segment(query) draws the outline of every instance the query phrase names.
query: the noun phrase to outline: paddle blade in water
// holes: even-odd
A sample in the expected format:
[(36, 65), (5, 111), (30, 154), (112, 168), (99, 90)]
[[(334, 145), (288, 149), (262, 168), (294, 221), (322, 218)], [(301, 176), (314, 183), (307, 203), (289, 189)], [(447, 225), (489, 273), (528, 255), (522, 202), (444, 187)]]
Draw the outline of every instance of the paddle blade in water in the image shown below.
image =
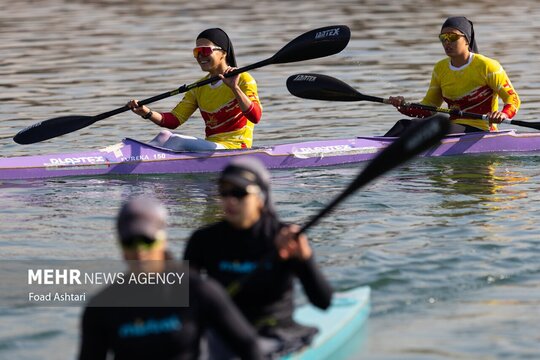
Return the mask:
[(308, 73), (310, 74), (298, 74), (290, 76), (287, 80), (286, 84), (287, 88), (291, 94), (300, 98), (316, 100), (337, 101), (357, 101), (362, 100), (361, 94), (353, 88), (342, 81), (326, 75)]
[(344, 25), (335, 25), (312, 30), (301, 35), (290, 42), (276, 53), (271, 59), (271, 63), (275, 64), (296, 62), (306, 60), (324, 57), (338, 53), (346, 47), (350, 39), (350, 29)]
[(64, 116), (46, 120), (32, 125), (22, 130), (14, 136), (13, 140), (19, 144), (31, 144), (56, 137), (81, 129), (90, 125), (97, 121), (96, 117), (90, 116)]
[(350, 185), (337, 197), (307, 223), (300, 231), (304, 232), (314, 225), (347, 197), (377, 177), (398, 166), (436, 144), (446, 135), (450, 127), (450, 121), (448, 115), (439, 115), (416, 124), (410, 128), (399, 138), (381, 152), (370, 162)]

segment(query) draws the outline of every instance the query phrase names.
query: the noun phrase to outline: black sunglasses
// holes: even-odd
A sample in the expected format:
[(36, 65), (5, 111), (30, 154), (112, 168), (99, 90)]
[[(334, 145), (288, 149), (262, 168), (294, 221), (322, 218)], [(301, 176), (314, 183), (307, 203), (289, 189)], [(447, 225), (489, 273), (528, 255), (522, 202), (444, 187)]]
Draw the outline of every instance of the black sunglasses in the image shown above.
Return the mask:
[(235, 187), (237, 188), (220, 188), (219, 191), (219, 195), (222, 197), (233, 197), (237, 199), (242, 199), (248, 195), (249, 193), (246, 188), (241, 188)]

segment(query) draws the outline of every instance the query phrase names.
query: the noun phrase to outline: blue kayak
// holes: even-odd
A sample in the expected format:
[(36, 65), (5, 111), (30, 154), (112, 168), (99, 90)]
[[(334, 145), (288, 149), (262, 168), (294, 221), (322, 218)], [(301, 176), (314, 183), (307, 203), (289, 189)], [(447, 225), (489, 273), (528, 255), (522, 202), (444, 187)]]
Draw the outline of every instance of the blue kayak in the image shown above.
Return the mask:
[(370, 309), (370, 287), (364, 286), (335, 294), (332, 301), (330, 308), (326, 310), (321, 310), (311, 305), (305, 305), (298, 308), (294, 314), (294, 318), (297, 322), (306, 325), (318, 327), (319, 333), (315, 336), (311, 345), (299, 352), (282, 357), (282, 359), (307, 359), (312, 360), (329, 359), (343, 347), (353, 336), (359, 332), (368, 317)]

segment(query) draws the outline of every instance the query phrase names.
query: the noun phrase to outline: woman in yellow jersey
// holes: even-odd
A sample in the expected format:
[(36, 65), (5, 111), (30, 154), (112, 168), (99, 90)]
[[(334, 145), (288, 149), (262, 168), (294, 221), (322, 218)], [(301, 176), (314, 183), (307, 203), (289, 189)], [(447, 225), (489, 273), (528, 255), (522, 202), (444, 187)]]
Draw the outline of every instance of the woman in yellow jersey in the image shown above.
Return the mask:
[[(489, 115), (489, 122), (483, 120), (452, 117), (453, 125), (451, 129), (451, 133), (497, 130), (497, 125), (506, 119), (511, 119), (516, 113), (520, 105), (520, 100), (507, 75), (501, 65), (496, 61), (478, 53), (475, 37), (473, 23), (465, 17), (460, 16), (448, 18), (443, 24), (439, 38), (448, 57), (438, 62), (434, 68), (429, 88), (421, 104), (439, 107), (445, 102), (452, 108), (471, 113), (484, 114)], [(413, 117), (422, 118), (434, 115), (431, 111), (408, 108), (402, 96), (389, 97), (390, 102), (403, 114)], [(398, 121), (384, 136), (399, 136), (406, 127), (415, 120), (406, 119)], [(499, 112), (498, 107), (499, 96), (504, 103), (503, 109)]]
[(193, 54), (202, 70), (209, 73), (202, 80), (218, 75), (221, 79), (216, 82), (189, 90), (172, 111), (163, 113), (155, 112), (146, 106), (138, 106), (138, 100), (131, 100), (127, 105), (136, 114), (155, 123), (160, 126), (172, 129), (182, 125), (198, 108), (205, 123), (205, 139), (176, 134), (166, 130), (162, 131), (152, 140), (151, 144), (171, 149), (196, 151), (205, 150), (248, 148), (252, 146), (254, 125), (261, 120), (262, 111), (257, 92), (257, 85), (252, 76), (245, 72), (235, 76), (225, 78), (224, 75), (237, 68), (233, 46), (228, 36), (221, 28), (211, 28), (200, 33), (197, 38)]

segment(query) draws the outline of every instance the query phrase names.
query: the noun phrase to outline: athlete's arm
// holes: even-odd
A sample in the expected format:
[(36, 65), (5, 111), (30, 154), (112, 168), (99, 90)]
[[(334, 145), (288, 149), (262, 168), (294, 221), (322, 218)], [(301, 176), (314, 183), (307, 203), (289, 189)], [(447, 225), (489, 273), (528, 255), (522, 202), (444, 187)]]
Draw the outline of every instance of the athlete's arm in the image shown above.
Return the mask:
[[(497, 94), (505, 104), (502, 110), (500, 111), (501, 115), (506, 116), (506, 118), (511, 119), (515, 116), (520, 106), (521, 102), (518, 95), (506, 73), (500, 64), (493, 62), (499, 66), (499, 67), (488, 74), (487, 78), (488, 80), (488, 84)], [(497, 110), (490, 113), (490, 119), (499, 113)], [(500, 122), (499, 120), (494, 122)]]
[(207, 324), (214, 329), (218, 334), (231, 348), (242, 359), (263, 359), (257, 343), (257, 335), (255, 331), (239, 311), (223, 288), (215, 281), (210, 279), (200, 282), (200, 301), (202, 305), (202, 312)]
[[(428, 89), (425, 96), (420, 102), (422, 104), (436, 107), (440, 107), (444, 101), (442, 95), (442, 91), (440, 82), (436, 72), (436, 66), (433, 71)], [(391, 104), (396, 107), (399, 112), (407, 116), (419, 118), (423, 118), (428, 117), (434, 115), (434, 112), (427, 110), (404, 106), (405, 104), (404, 98), (400, 96), (395, 97), (390, 97), (389, 99)]]
[(313, 253), (306, 235), (297, 233), (300, 229), (298, 225), (286, 225), (281, 228), (275, 240), (278, 253), (281, 260), (291, 262), (292, 267), (302, 283), (305, 293), (312, 304), (320, 308), (325, 309), (331, 304), (332, 288), (318, 268), (313, 258)]
[(333, 290), (326, 278), (322, 273), (316, 263), (313, 257), (303, 261), (299, 260), (292, 260), (297, 275), (303, 287), (305, 293), (311, 303), (316, 306), (322, 309), (326, 309), (330, 306), (333, 292)]

